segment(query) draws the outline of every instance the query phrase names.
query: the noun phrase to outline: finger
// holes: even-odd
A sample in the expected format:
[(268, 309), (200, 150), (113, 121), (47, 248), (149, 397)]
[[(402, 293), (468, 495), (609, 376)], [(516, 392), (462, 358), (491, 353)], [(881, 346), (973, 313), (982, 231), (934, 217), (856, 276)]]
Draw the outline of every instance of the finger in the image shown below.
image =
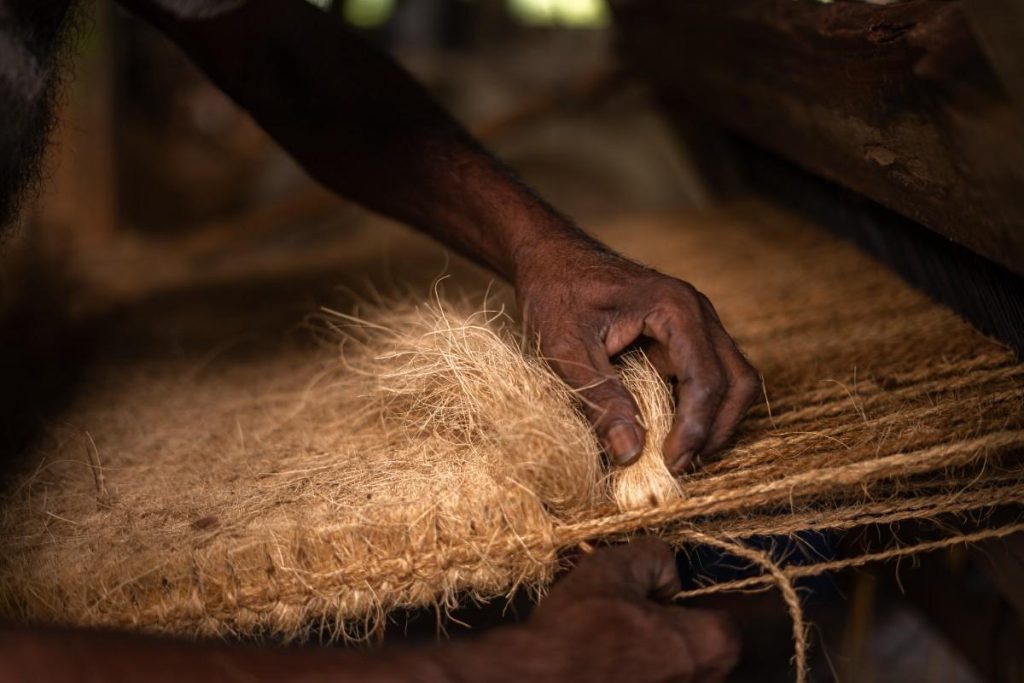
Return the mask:
[(676, 384), (676, 413), (673, 425), (666, 438), (663, 450), (666, 462), (670, 470), (675, 473), (682, 473), (698, 454), (702, 452), (709, 437), (720, 403), (724, 396), (727, 382), (724, 378), (724, 371), (717, 360)]
[(617, 465), (626, 465), (637, 459), (642, 451), (646, 432), (637, 420), (639, 410), (633, 397), (619, 379), (602, 344), (596, 340), (591, 343), (578, 341), (560, 344), (551, 351), (548, 359), (555, 370), (581, 398), (585, 413), (610, 459)]
[(645, 322), (644, 333), (658, 341), (668, 362), (667, 373), (676, 378), (676, 410), (675, 419), (662, 447), (667, 466), (674, 472), (681, 472), (706, 443), (728, 384), (725, 371), (709, 336), (703, 331), (706, 325), (697, 326), (698, 332), (693, 332), (694, 324), (685, 322), (680, 316), (654, 317)]
[(644, 537), (622, 545), (601, 548), (585, 558), (559, 585), (562, 594), (575, 597), (601, 595), (640, 600), (652, 598), (660, 600), (668, 600), (681, 589), (681, 585), (673, 551), (665, 542), (653, 537)]
[(720, 611), (667, 606), (663, 608), (666, 620), (683, 636), (688, 645), (695, 669), (694, 680), (710, 683), (722, 682), (739, 661), (740, 651), (740, 640), (738, 630), (732, 619), (725, 613)]
[(708, 439), (701, 454), (710, 455), (720, 451), (729, 443), (742, 419), (761, 393), (761, 380), (760, 376), (738, 348), (734, 341), (722, 328), (718, 327), (713, 333), (718, 351), (718, 356), (729, 378), (725, 396), (720, 405)]

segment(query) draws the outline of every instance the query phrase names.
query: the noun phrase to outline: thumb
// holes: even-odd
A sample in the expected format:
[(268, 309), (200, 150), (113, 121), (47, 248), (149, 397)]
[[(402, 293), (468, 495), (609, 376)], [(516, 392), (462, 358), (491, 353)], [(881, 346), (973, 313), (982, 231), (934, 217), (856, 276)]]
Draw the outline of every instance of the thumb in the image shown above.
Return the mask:
[(617, 465), (627, 465), (636, 460), (642, 452), (646, 433), (637, 418), (639, 410), (633, 397), (620, 380), (608, 357), (603, 345), (599, 343), (588, 344), (581, 341), (554, 345), (548, 355), (548, 361), (554, 369), (578, 395), (582, 401), (584, 412), (595, 431), (608, 457)]

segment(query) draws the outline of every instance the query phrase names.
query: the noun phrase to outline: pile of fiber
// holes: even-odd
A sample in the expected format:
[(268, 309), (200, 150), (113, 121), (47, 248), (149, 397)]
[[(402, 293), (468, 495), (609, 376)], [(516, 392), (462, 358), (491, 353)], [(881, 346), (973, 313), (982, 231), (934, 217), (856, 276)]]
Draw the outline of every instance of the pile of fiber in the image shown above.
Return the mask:
[[(41, 445), (0, 504), (0, 612), (19, 618), (192, 634), (298, 636), (312, 629), (373, 625), (392, 609), (500, 597), (519, 587), (541, 590), (557, 570), (560, 550), (652, 529), (675, 543), (713, 542), (765, 565), (766, 557), (741, 545), (747, 537), (935, 518), (952, 537), (959, 518), (982, 523), (988, 512), (1024, 503), (1024, 369), (1009, 352), (903, 284), (856, 250), (791, 218), (759, 206), (711, 215), (636, 218), (601, 235), (633, 257), (694, 283), (714, 301), (725, 323), (765, 377), (767, 400), (744, 422), (735, 448), (677, 481), (662, 466), (657, 450), (671, 420), (669, 390), (638, 355), (624, 359), (623, 374), (639, 398), (651, 436), (639, 465), (610, 472), (574, 399), (499, 307), (479, 299), (449, 299), (432, 293), (326, 318), (322, 345), (240, 363), (210, 361), (183, 369), (167, 361), (120, 363), (95, 380)], [(797, 567), (773, 566), (744, 585), (775, 580), (793, 601), (791, 578), (834, 567), (803, 564)], [(1021, 525), (982, 526), (972, 538), (1010, 533)], [(893, 546), (892, 557), (916, 549)]]

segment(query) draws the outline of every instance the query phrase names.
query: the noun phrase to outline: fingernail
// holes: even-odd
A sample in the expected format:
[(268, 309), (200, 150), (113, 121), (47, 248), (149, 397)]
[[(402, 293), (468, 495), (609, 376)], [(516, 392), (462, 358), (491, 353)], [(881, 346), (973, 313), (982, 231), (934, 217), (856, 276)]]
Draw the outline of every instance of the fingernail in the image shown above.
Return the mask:
[(605, 447), (610, 458), (618, 465), (626, 465), (633, 461), (640, 453), (642, 449), (642, 438), (633, 425), (625, 422), (614, 425), (607, 431), (605, 439)]
[(677, 474), (682, 474), (691, 472), (695, 454), (692, 452), (684, 452), (670, 464), (669, 468), (672, 473)]

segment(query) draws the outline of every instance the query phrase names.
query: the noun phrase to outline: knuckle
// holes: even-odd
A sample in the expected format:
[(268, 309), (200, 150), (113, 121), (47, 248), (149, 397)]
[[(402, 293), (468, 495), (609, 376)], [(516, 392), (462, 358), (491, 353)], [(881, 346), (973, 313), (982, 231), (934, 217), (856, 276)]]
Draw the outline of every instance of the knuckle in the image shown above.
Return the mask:
[(696, 300), (700, 293), (693, 285), (686, 281), (675, 279), (670, 280), (674, 293), (678, 296), (683, 296), (691, 299)]
[(593, 421), (610, 424), (621, 419), (631, 421), (638, 411), (631, 396), (625, 388), (613, 377), (597, 377), (591, 385), (580, 390), (588, 404), (587, 409)]
[(669, 291), (664, 290), (655, 292), (656, 302), (652, 309), (652, 315), (664, 325), (675, 325), (692, 319), (700, 314), (700, 302), (698, 298), (699, 293), (692, 286), (685, 283), (679, 283), (679, 286)]
[(666, 337), (670, 335), (672, 330), (676, 328), (678, 324), (679, 314), (672, 306), (663, 302), (658, 302), (652, 309), (645, 319), (645, 325), (649, 328), (654, 331), (655, 335)]
[(675, 299), (679, 302), (680, 307), (694, 315), (703, 316), (705, 311), (711, 306), (710, 300), (701, 292), (692, 285), (684, 282), (677, 290)]
[(609, 408), (628, 410), (632, 409), (632, 400), (628, 392), (616, 376), (601, 374), (595, 370), (592, 397), (601, 400)]
[(647, 319), (660, 327), (668, 329), (691, 328), (695, 323), (708, 324), (717, 320), (717, 314), (713, 305), (709, 298), (689, 283), (672, 279), (663, 287), (656, 289), (653, 293), (655, 302)]

